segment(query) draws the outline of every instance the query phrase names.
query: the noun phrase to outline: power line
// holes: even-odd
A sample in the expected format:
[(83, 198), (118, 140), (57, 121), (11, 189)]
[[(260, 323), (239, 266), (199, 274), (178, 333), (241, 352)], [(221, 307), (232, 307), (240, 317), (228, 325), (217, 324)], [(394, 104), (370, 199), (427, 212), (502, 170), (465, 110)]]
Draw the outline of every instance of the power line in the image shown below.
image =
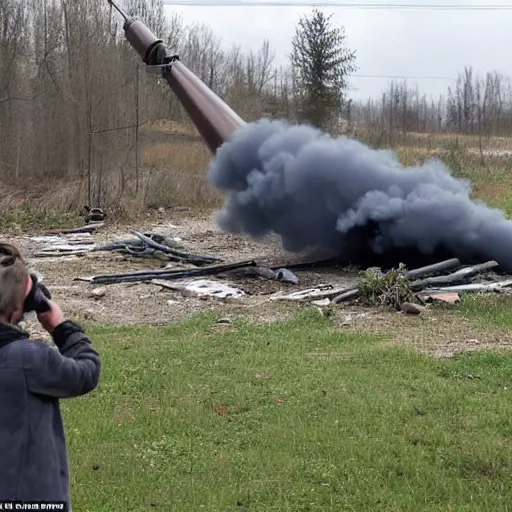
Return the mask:
[(350, 75), (350, 78), (376, 79), (390, 79), (413, 80), (427, 80), (452, 81), (456, 82), (456, 78), (451, 77), (439, 76), (416, 76), (394, 75), (366, 75), (356, 74), (354, 75)]
[(90, 135), (99, 133), (103, 133), (117, 131), (125, 130), (144, 126), (144, 125), (148, 123), (144, 123), (140, 124), (135, 124), (118, 127), (114, 127), (102, 129), (94, 130), (90, 131)]
[(512, 5), (505, 5), (495, 4), (491, 5), (481, 4), (468, 4), (464, 5), (454, 4), (425, 4), (403, 3), (360, 3), (341, 1), (322, 1), (290, 2), (279, 0), (258, 1), (242, 0), (163, 0), (163, 4), (173, 6), (191, 6), (214, 7), (319, 7), (342, 8), (358, 10), (420, 10), (443, 11), (512, 11)]

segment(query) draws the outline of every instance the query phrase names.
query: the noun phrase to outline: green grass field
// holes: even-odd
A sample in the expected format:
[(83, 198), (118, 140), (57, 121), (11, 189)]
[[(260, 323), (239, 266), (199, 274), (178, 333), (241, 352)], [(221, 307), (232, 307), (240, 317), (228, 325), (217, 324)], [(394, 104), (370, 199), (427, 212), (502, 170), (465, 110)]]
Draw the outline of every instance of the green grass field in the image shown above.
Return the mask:
[[(436, 359), (402, 348), (390, 348), (390, 335), (365, 335), (338, 330), (332, 320), (321, 316), (314, 310), (304, 310), (288, 323), (260, 326), (237, 322), (231, 325), (217, 324), (215, 316), (198, 316), (181, 325), (159, 328), (88, 326), (103, 359), (104, 367), (100, 386), (91, 395), (63, 403), (70, 451), (74, 508), (77, 512), (161, 511), (503, 511), (512, 510), (512, 453), (510, 411), (512, 384), (512, 352), (478, 351), (448, 359)], [(455, 326), (460, 315), (468, 316), (480, 328), (496, 324), (505, 329), (512, 327), (509, 313), (512, 301), (492, 298), (484, 301), (469, 298), (452, 313)]]

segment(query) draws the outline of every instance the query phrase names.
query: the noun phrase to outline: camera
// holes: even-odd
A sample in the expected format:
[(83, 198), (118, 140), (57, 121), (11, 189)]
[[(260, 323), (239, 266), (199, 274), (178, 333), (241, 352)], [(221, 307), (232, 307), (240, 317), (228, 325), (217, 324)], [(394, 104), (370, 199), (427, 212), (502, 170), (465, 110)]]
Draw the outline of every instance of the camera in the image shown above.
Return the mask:
[(49, 301), (51, 300), (51, 294), (47, 287), (42, 283), (38, 276), (34, 273), (30, 273), (30, 278), (32, 281), (32, 287), (28, 295), (25, 300), (24, 307), (24, 313), (34, 312), (37, 314), (48, 312), (51, 308)]

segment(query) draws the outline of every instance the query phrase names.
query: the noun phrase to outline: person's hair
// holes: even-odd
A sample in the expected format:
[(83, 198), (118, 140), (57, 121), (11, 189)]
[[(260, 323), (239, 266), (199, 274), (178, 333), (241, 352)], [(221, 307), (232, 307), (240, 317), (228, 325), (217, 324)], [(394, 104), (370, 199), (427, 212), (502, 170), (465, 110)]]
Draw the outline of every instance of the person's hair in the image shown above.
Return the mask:
[(20, 251), (14, 246), (10, 244), (0, 242), (0, 321), (13, 323), (22, 317), (27, 283), (29, 275), (27, 265)]

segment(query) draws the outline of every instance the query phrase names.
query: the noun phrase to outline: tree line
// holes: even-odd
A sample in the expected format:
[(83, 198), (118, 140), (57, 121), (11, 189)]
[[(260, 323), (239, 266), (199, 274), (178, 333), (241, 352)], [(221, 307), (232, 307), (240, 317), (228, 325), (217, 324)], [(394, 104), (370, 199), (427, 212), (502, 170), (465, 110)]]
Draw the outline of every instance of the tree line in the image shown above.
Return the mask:
[[(146, 73), (140, 59), (127, 43), (122, 32), (121, 19), (105, 0), (1, 0), (0, 9), (0, 175), (5, 185), (21, 187), (47, 183), (51, 180), (76, 179), (91, 201), (98, 204), (103, 203), (102, 190), (110, 190), (109, 200), (139, 186), (138, 130), (162, 118), (184, 123), (189, 119), (168, 87), (156, 78)], [(276, 66), (273, 49), (269, 40), (262, 40), (260, 48), (246, 52), (238, 46), (225, 48), (220, 37), (205, 25), (186, 25), (178, 15), (166, 16), (161, 0), (128, 0), (124, 3), (129, 13), (140, 17), (190, 69), (248, 122), (264, 117), (284, 118), (296, 122), (306, 122), (333, 132), (369, 131), (378, 134), (377, 143), (392, 145), (395, 134), (410, 132), (449, 132), (490, 136), (512, 134), (512, 81), (496, 72), (476, 77), (471, 68), (465, 68), (444, 96), (434, 99), (403, 82), (391, 82), (380, 99), (353, 103), (347, 89), (351, 74), (357, 70), (357, 53), (351, 49), (343, 28), (333, 26), (331, 18), (316, 10), (298, 22), (288, 66)]]
[(484, 137), (499, 136), (510, 136), (512, 132), (512, 79), (496, 71), (489, 72), (482, 76), (475, 75), (471, 67), (466, 67), (458, 76), (454, 84), (448, 87), (446, 95), (434, 98), (420, 92), (418, 88), (409, 86), (406, 81), (392, 81), (382, 95), (380, 100), (370, 99), (366, 102), (359, 102), (354, 105), (352, 115), (355, 124), (380, 135), (383, 139), (392, 144), (393, 137), (410, 132), (423, 133), (443, 133), (466, 134)]
[[(110, 184), (122, 194), (132, 176), (124, 175), (124, 169), (133, 166), (135, 157), (134, 127), (143, 127), (157, 120), (169, 119), (181, 122), (187, 120), (185, 113), (169, 89), (155, 77), (147, 74), (139, 58), (127, 42), (122, 31), (122, 21), (105, 0), (1, 0), (0, 12), (0, 172), (4, 185), (31, 186), (44, 182), (47, 177), (57, 180), (78, 178), (84, 187), (90, 187), (93, 202), (101, 202), (101, 182), (114, 173), (118, 183)], [(128, 11), (138, 16), (204, 81), (247, 119), (256, 119), (264, 109), (262, 99), (269, 89), (281, 90), (273, 63), (273, 54), (268, 41), (263, 41), (260, 49), (244, 53), (239, 47), (223, 50), (220, 39), (205, 25), (186, 26), (177, 14), (167, 19), (160, 0), (128, 0)], [(96, 170), (91, 184), (91, 168)]]

